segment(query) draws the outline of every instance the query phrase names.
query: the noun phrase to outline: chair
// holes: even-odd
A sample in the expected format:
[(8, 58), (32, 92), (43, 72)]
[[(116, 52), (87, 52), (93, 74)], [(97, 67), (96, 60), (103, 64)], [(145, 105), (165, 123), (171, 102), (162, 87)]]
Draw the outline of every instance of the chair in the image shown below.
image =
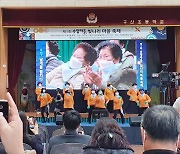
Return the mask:
[(83, 152), (83, 147), (87, 146), (85, 144), (77, 143), (63, 143), (65, 144), (60, 144), (53, 146), (51, 150), (50, 149), (50, 154), (60, 154), (58, 153), (65, 154), (82, 154)]
[[(52, 134), (52, 136), (60, 135), (64, 135), (65, 131), (66, 130), (64, 126), (62, 128), (55, 130)], [(82, 127), (80, 126), (78, 129), (78, 133), (80, 134), (84, 134), (84, 131)]]
[(41, 137), (41, 141), (44, 143), (49, 143), (49, 135), (47, 127), (42, 125), (38, 125), (38, 129), (39, 133), (38, 133)]
[(109, 115), (108, 111), (105, 109), (94, 109), (92, 112), (92, 118), (95, 119), (100, 119), (102, 117), (108, 117)]

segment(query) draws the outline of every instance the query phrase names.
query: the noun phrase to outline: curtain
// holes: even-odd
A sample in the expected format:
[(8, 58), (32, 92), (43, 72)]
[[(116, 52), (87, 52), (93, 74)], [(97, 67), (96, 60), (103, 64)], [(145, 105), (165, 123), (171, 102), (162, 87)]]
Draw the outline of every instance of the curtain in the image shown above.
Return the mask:
[(26, 41), (19, 41), (19, 29), (8, 29), (8, 81), (9, 87), (8, 89), (12, 96), (15, 101), (15, 87), (18, 81), (19, 75), (21, 71), (21, 68), (24, 56), (26, 44)]

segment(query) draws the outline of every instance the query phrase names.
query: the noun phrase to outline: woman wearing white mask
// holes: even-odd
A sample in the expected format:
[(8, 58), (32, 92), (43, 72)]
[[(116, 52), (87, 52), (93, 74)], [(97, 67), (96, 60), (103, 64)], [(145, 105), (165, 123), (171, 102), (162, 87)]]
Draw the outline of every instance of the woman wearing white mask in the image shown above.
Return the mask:
[(137, 100), (138, 98), (137, 106), (139, 106), (139, 112), (138, 116), (141, 116), (148, 107), (149, 109), (149, 104), (151, 101), (151, 97), (150, 99), (149, 95), (145, 94), (145, 92), (143, 88), (141, 88), (140, 90), (139, 88), (140, 95), (139, 93)]
[[(83, 87), (82, 93), (84, 96), (84, 103), (86, 108), (87, 108), (88, 101), (89, 97), (91, 94), (91, 87), (90, 89), (89, 84), (86, 83), (84, 89)], [(88, 110), (84, 110), (86, 111)]]
[(91, 118), (93, 110), (94, 110), (97, 98), (97, 95), (94, 89), (91, 91), (90, 97), (89, 95), (88, 100), (88, 107), (87, 105), (88, 112), (88, 122), (91, 123)]
[(48, 122), (49, 120), (49, 115), (50, 109), (49, 108), (49, 104), (52, 103), (53, 98), (49, 95), (51, 94), (46, 93), (46, 89), (44, 88), (41, 89), (41, 94), (37, 96), (39, 97), (37, 99), (40, 103), (40, 104), (42, 119), (43, 121), (41, 122), (45, 122), (45, 118), (44, 113), (46, 112)]
[(123, 108), (122, 110), (123, 100), (121, 96), (120, 96), (118, 91), (116, 91), (115, 94), (113, 101), (114, 105), (113, 110), (114, 108), (114, 114), (113, 118), (116, 119), (117, 115), (117, 113), (119, 113), (121, 117), (122, 124), (125, 122), (124, 117)]
[(95, 49), (89, 44), (84, 42), (77, 44), (75, 48), (74, 49), (73, 54), (68, 62), (61, 65), (56, 68), (50, 72), (46, 75), (46, 84), (47, 88), (58, 88), (63, 89), (63, 85), (65, 82), (69, 82), (75, 90), (76, 89), (82, 89), (82, 86), (85, 81), (83, 74), (85, 70), (85, 67), (88, 66), (92, 65), (97, 58), (97, 53)]
[(131, 88), (131, 84), (135, 82), (136, 78), (136, 72), (131, 68), (127, 67), (121, 63), (122, 55), (122, 51), (119, 45), (116, 43), (108, 41), (104, 41), (100, 43), (99, 43), (97, 47), (98, 47), (99, 57), (96, 62), (99, 68), (99, 71), (97, 72), (92, 72), (94, 71), (90, 68), (87, 69), (87, 76), (88, 76), (90, 81), (94, 84), (100, 88), (105, 88), (108, 82), (113, 83), (111, 84), (119, 90), (122, 90), (129, 89), (130, 86)]
[(126, 107), (125, 111), (127, 112), (128, 109), (129, 111), (129, 113), (138, 113), (138, 106), (137, 108), (138, 103), (137, 105), (138, 100), (138, 96), (140, 93), (137, 87), (137, 85), (138, 84), (134, 83), (132, 84), (132, 88), (131, 88), (127, 91), (127, 95), (130, 96), (129, 101), (129, 102)]

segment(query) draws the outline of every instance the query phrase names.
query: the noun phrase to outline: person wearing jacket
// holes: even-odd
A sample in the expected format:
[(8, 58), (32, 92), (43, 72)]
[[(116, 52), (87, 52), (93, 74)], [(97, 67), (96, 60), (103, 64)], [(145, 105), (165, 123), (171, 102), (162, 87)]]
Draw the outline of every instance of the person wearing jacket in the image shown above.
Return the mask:
[(49, 73), (50, 72), (57, 67), (63, 64), (63, 61), (59, 60), (58, 58), (58, 54), (60, 51), (60, 49), (59, 49), (57, 41), (47, 41), (46, 46), (46, 73)]
[(46, 112), (48, 122), (49, 120), (49, 104), (52, 103), (53, 98), (52, 98), (50, 94), (46, 93), (46, 89), (44, 88), (41, 89), (41, 94), (37, 96), (39, 97), (37, 99), (40, 103), (41, 113), (43, 121), (44, 122), (45, 122), (45, 118), (44, 113)]
[(83, 88), (82, 93), (84, 96), (85, 107), (87, 108), (88, 104), (87, 106), (88, 103), (88, 100), (91, 94), (91, 88), (90, 88), (88, 83), (86, 83), (84, 89)]
[(97, 99), (97, 95), (94, 89), (91, 91), (90, 97), (89, 95), (88, 100), (88, 107), (87, 105), (88, 113), (88, 122), (91, 123), (91, 119), (92, 113), (95, 108), (96, 101)]
[(122, 123), (124, 123), (125, 122), (124, 117), (123, 108), (122, 110), (123, 100), (121, 96), (120, 96), (118, 91), (116, 91), (115, 94), (113, 101), (114, 105), (114, 114), (113, 118), (116, 119), (117, 115), (118, 112), (120, 114)]
[(50, 72), (46, 74), (46, 85), (47, 87), (52, 89), (57, 88), (63, 89), (63, 87), (65, 82), (69, 82), (73, 87), (75, 89), (82, 89), (82, 84), (86, 82), (86, 78), (84, 73), (87, 66), (91, 66), (97, 58), (97, 51), (89, 44), (85, 42), (80, 42), (82, 43), (77, 44), (69, 61), (57, 67)]
[(107, 105), (107, 109), (111, 114), (113, 111), (113, 105), (114, 93), (116, 90), (116, 88), (111, 85), (113, 84), (108, 83), (107, 86), (104, 91), (104, 95), (108, 97), (109, 101)]
[(101, 117), (103, 118), (99, 119), (92, 131), (91, 138), (89, 142), (88, 146), (87, 146), (83, 148), (84, 150), (83, 154), (91, 154), (95, 153), (102, 154), (133, 154), (134, 152), (127, 140), (125, 135), (122, 129), (117, 122), (117, 121), (111, 118), (105, 117)]
[(145, 93), (143, 88), (138, 90), (141, 92), (139, 93), (141, 94), (139, 94), (137, 99), (138, 99), (137, 105), (139, 106), (139, 114), (137, 115), (141, 116), (148, 107), (149, 109), (149, 103), (151, 102), (151, 98), (146, 94)]
[(132, 84), (132, 88), (131, 88), (127, 91), (127, 95), (130, 96), (128, 105), (127, 106), (125, 110), (125, 113), (128, 109), (130, 112), (131, 113), (138, 113), (137, 100), (138, 102), (138, 95), (140, 94), (138, 88), (137, 89), (137, 85), (138, 84), (134, 83)]
[(74, 98), (74, 92), (72, 88), (71, 86), (70, 88), (70, 83), (66, 82), (65, 84), (65, 88), (63, 89), (64, 99), (64, 109), (65, 111), (74, 109), (74, 101), (73, 96)]
[(23, 124), (23, 143), (25, 143), (31, 146), (33, 150), (34, 149), (35, 149), (37, 154), (43, 154), (43, 145), (41, 140), (40, 135), (36, 134), (33, 133), (30, 129), (26, 114), (23, 112), (19, 112), (19, 115)]

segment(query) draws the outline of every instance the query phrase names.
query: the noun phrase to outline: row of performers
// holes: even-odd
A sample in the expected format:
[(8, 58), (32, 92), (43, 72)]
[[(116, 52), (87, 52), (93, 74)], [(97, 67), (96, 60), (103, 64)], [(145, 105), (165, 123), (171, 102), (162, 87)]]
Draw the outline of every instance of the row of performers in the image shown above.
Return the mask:
[[(103, 94), (103, 90), (98, 90), (96, 94), (96, 90), (90, 88), (88, 84), (85, 84), (85, 88), (81, 91), (84, 96), (84, 101), (85, 101), (87, 105), (88, 117), (88, 122), (91, 123), (91, 118), (93, 110), (97, 109), (100, 110), (106, 110), (111, 113), (113, 112), (114, 114), (113, 118), (116, 119), (118, 113), (120, 114), (122, 121), (123, 124), (124, 122), (124, 115), (122, 106), (123, 104), (123, 99), (118, 92), (115, 87), (114, 87), (109, 83), (105, 89)], [(41, 82), (38, 88), (36, 88), (37, 99), (40, 103), (41, 112), (43, 120), (45, 122), (45, 118), (44, 113), (46, 113), (48, 118), (49, 116), (49, 104), (52, 103), (53, 99), (55, 100), (56, 104), (56, 106), (54, 112), (55, 117), (60, 111), (60, 107), (63, 103), (64, 111), (74, 109), (74, 98), (73, 100), (74, 93), (73, 89), (68, 82), (66, 83), (65, 84), (65, 88), (63, 89), (63, 93), (64, 99), (60, 93), (60, 89), (57, 89), (57, 94), (56, 98), (51, 97), (50, 94), (46, 93), (46, 89), (41, 87), (42, 86)], [(140, 116), (149, 106), (149, 102), (150, 104), (151, 99), (146, 93), (145, 95), (144, 89), (137, 90), (137, 84), (133, 84), (133, 88), (128, 91), (127, 93), (130, 97), (130, 103), (128, 104), (132, 104), (139, 107), (138, 110)]]

